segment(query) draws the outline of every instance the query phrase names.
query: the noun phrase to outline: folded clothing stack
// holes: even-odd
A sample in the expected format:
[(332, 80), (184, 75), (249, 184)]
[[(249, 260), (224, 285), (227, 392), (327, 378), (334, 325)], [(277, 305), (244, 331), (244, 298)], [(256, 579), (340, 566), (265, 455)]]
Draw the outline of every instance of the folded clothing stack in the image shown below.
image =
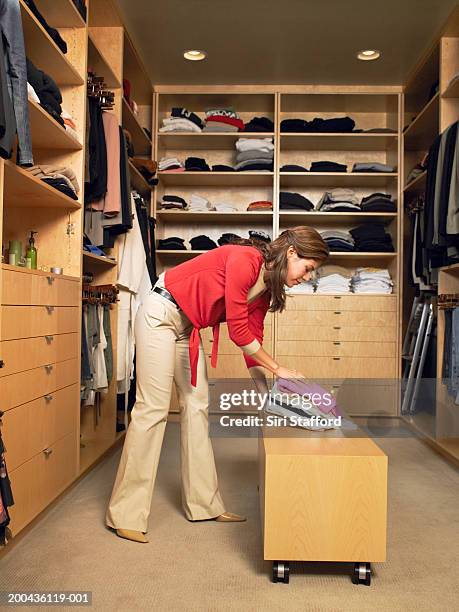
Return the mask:
[(215, 210), (222, 212), (237, 212), (237, 207), (229, 203), (225, 202), (216, 202), (214, 206), (215, 206)]
[(244, 132), (274, 132), (274, 124), (272, 120), (266, 117), (253, 117), (249, 122), (244, 125)]
[(184, 239), (177, 237), (171, 237), (164, 239), (158, 239), (158, 248), (166, 250), (187, 250), (187, 249), (184, 243)]
[(196, 194), (192, 194), (190, 200), (189, 211), (197, 212), (202, 211), (206, 212), (215, 210), (215, 207), (204, 197), (200, 196)]
[(186, 158), (185, 163), (185, 171), (195, 171), (206, 172), (211, 170), (205, 159), (191, 156), (193, 157)]
[(317, 205), (317, 210), (323, 212), (345, 212), (349, 211), (360, 212), (360, 208), (359, 201), (355, 193), (352, 189), (342, 188), (337, 188), (324, 193)]
[(279, 195), (280, 201), (279, 208), (282, 210), (299, 210), (310, 211), (314, 209), (314, 205), (309, 199), (305, 197), (300, 194), (293, 192), (287, 192), (281, 191)]
[(212, 239), (205, 235), (199, 235), (189, 240), (192, 250), (211, 250), (219, 247)]
[(272, 210), (273, 207), (272, 202), (268, 201), (257, 201), (250, 203), (247, 208), (247, 211), (253, 211), (260, 210), (258, 211), (267, 210)]
[(281, 122), (281, 132), (295, 132), (336, 133), (351, 132), (354, 130), (355, 124), (354, 120), (349, 117), (338, 117), (329, 119), (315, 118), (311, 121), (307, 121), (302, 119), (286, 119)]
[(70, 167), (63, 167), (48, 165), (33, 165), (35, 166), (24, 168), (29, 172), (36, 177), (73, 199), (77, 201), (80, 188), (76, 175)]
[(159, 162), (158, 168), (160, 172), (183, 172), (185, 169), (184, 164), (178, 158), (174, 157), (168, 157), (170, 158), (162, 157)]
[(202, 121), (196, 114), (191, 112), (184, 108), (178, 107), (174, 107), (171, 112), (171, 117), (164, 118), (162, 121), (163, 125), (159, 130), (161, 132), (192, 132), (199, 133), (202, 131), (203, 125)]
[(391, 195), (383, 193), (377, 192), (365, 197), (361, 199), (361, 208), (362, 212), (397, 212), (397, 205), (393, 200)]
[(343, 173), (347, 172), (347, 166), (336, 162), (330, 161), (324, 160), (326, 161), (317, 161), (311, 163), (310, 172), (318, 172), (339, 173)]
[(292, 287), (286, 287), (285, 292), (288, 294), (313, 294), (315, 290), (315, 283), (312, 281), (304, 281), (299, 284)]
[(216, 165), (212, 165), (212, 171), (217, 172), (233, 172), (235, 171), (234, 167), (231, 166), (226, 164), (214, 164)]
[(235, 143), (237, 154), (235, 170), (240, 171), (247, 171), (251, 170), (258, 171), (273, 171), (274, 146), (271, 138), (265, 138), (261, 139), (255, 138), (240, 138)]
[(27, 61), (27, 80), (37, 95), (41, 105), (62, 127), (66, 126), (62, 117), (62, 97), (60, 89), (52, 78), (44, 72), (36, 67), (28, 58)]
[(244, 123), (240, 118), (236, 111), (233, 108), (229, 107), (227, 108), (223, 108), (209, 109), (205, 111), (206, 121), (204, 131), (211, 132), (236, 132), (244, 130)]
[(393, 290), (393, 283), (391, 279), (389, 271), (385, 269), (366, 267), (360, 267), (362, 268), (357, 268), (352, 278), (352, 286), (354, 293), (368, 293), (391, 294)]
[(178, 196), (173, 195), (169, 195), (165, 194), (167, 195), (163, 195), (160, 205), (161, 209), (176, 209), (183, 210), (187, 208), (187, 202), (182, 198)]
[(392, 173), (395, 171), (395, 167), (385, 164), (378, 162), (363, 162), (359, 163), (354, 163), (353, 167), (352, 172), (379, 173)]
[(284, 164), (280, 169), (281, 172), (308, 172), (307, 168), (297, 164)]
[(226, 233), (223, 233), (220, 238), (219, 237), (217, 241), (220, 246), (224, 246), (224, 245), (237, 243), (241, 238), (239, 235), (229, 232)]
[(327, 294), (342, 293), (350, 293), (352, 290), (352, 274), (354, 273), (345, 267), (333, 264), (325, 264), (318, 270), (317, 277), (317, 293)]
[(271, 242), (271, 238), (268, 233), (262, 230), (249, 230), (249, 238), (259, 240), (264, 242), (269, 243)]
[(145, 179), (150, 185), (154, 185), (158, 182), (155, 177), (158, 166), (157, 161), (134, 157), (130, 161), (134, 166), (142, 175)]
[(363, 252), (394, 252), (394, 248), (391, 235), (386, 232), (382, 223), (375, 223), (371, 224), (366, 224), (350, 230), (350, 232), (355, 242), (355, 250)]
[(322, 237), (327, 244), (331, 252), (345, 252), (354, 251), (355, 246), (354, 244), (354, 240), (349, 231), (343, 230), (334, 229), (330, 230), (321, 231), (320, 233)]
[(24, 0), (25, 3), (46, 31), (51, 38), (62, 52), (63, 54), (67, 54), (67, 44), (62, 38), (58, 30), (48, 25), (47, 21), (40, 12), (36, 6), (34, 0)]

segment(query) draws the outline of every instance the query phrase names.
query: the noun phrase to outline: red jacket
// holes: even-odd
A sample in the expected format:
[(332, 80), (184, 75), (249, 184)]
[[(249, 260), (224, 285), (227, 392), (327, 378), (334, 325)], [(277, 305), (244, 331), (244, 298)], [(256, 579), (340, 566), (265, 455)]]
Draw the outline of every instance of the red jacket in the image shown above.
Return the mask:
[[(248, 304), (247, 299), (248, 291), (257, 281), (263, 261), (261, 253), (255, 247), (238, 245), (226, 245), (209, 251), (166, 271), (165, 276), (165, 287), (171, 294), (192, 323), (194, 328), (191, 334), (189, 348), (191, 372), (191, 384), (196, 387), (197, 366), (199, 354), (199, 329), (212, 326), (214, 338), (211, 361), (212, 367), (216, 367), (218, 348), (219, 324), (226, 321), (230, 338), (237, 346), (245, 346), (256, 340), (262, 344), (263, 340), (264, 319), (270, 304), (270, 294), (268, 290)], [(244, 354), (248, 368), (259, 364), (256, 360)]]

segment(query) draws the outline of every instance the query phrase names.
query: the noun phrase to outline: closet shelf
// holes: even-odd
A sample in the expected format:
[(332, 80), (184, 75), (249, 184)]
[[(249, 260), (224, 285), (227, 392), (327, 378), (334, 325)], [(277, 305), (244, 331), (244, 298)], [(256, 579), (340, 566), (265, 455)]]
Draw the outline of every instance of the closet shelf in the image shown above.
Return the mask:
[(27, 207), (69, 209), (77, 209), (81, 208), (81, 204), (49, 185), (38, 179), (25, 170), (8, 160), (4, 160), (4, 181), (5, 185), (4, 198), (4, 203), (5, 207)]
[(141, 194), (149, 194), (153, 191), (153, 187), (149, 185), (146, 180), (140, 172), (133, 164), (129, 159), (129, 165), (131, 182), (131, 186)]
[(273, 211), (237, 211), (233, 212), (217, 211), (205, 211), (201, 212), (195, 211), (181, 211), (161, 210), (157, 210), (157, 217), (165, 221), (180, 223), (180, 219), (186, 222), (191, 221), (195, 222), (198, 221), (218, 223), (221, 221), (247, 222), (265, 220), (271, 222), (273, 215)]
[(56, 28), (84, 28), (86, 24), (83, 18), (72, 1), (73, 0), (39, 0), (38, 4), (40, 11), (44, 16), (49, 24)]
[(439, 132), (439, 104), (440, 96), (438, 92), (424, 107), (404, 132), (404, 148), (407, 150), (427, 150)]
[(82, 144), (69, 133), (35, 101), (29, 99), (29, 113), (33, 148), (38, 150), (43, 149), (48, 149), (69, 150), (78, 151), (83, 148)]
[[(346, 259), (369, 260), (389, 259), (397, 256), (396, 252), (389, 253), (371, 252), (330, 252), (330, 258), (337, 259)], [(193, 256), (208, 252), (207, 250), (193, 250), (189, 249), (185, 250), (157, 249), (155, 253), (159, 256), (165, 256), (181, 258), (184, 257), (193, 257)]]
[(367, 222), (371, 222), (375, 221), (388, 223), (397, 218), (397, 213), (371, 212), (335, 212), (305, 211), (305, 212), (281, 210), (279, 211), (280, 221), (290, 221), (301, 222), (306, 221), (310, 222), (333, 223), (333, 224), (342, 222), (357, 223), (360, 221)]
[(3, 270), (15, 271), (32, 275), (36, 276), (53, 277), (59, 279), (69, 280), (76, 282), (80, 282), (80, 277), (78, 277), (61, 274), (58, 275), (50, 272), (46, 272), (42, 270), (34, 270), (17, 266), (10, 265), (5, 263), (1, 265)]
[(439, 271), (448, 273), (456, 275), (459, 275), (459, 263), (455, 263), (457, 264), (453, 264), (446, 266), (441, 267), (440, 266)]
[(119, 79), (112, 69), (109, 62), (104, 56), (103, 52), (97, 44), (89, 28), (88, 33), (88, 70), (92, 70), (99, 76), (104, 78), (104, 82), (107, 88), (112, 89), (117, 89), (121, 87), (121, 84)]
[(142, 127), (137, 117), (133, 112), (126, 100), (123, 97), (122, 108), (122, 126), (129, 131), (131, 135), (135, 153), (136, 156), (150, 156), (152, 144), (150, 139)]
[(185, 172), (178, 173), (159, 172), (158, 175), (163, 184), (169, 186), (243, 186), (273, 186), (274, 172), (268, 172), (245, 171), (239, 172)]
[(404, 192), (407, 193), (413, 192), (416, 193), (424, 191), (425, 187), (427, 172), (425, 171), (419, 175), (404, 187)]
[(299, 133), (281, 133), (281, 150), (335, 150), (358, 151), (384, 151), (397, 146), (398, 133)]
[(459, 78), (451, 83), (443, 93), (442, 96), (444, 98), (458, 98), (459, 96)]
[(170, 133), (158, 132), (158, 141), (159, 149), (176, 150), (184, 149), (187, 150), (217, 150), (230, 149), (235, 151), (235, 142), (240, 138), (274, 138), (274, 133), (237, 132), (233, 133), (211, 133), (207, 132), (197, 133), (181, 132)]
[(92, 263), (99, 266), (113, 267), (117, 265), (117, 261), (104, 257), (100, 256), (84, 251), (83, 252), (83, 256), (84, 260), (88, 263)]
[(25, 45), (27, 55), (36, 66), (48, 74), (55, 80), (58, 85), (84, 85), (85, 79), (69, 61), (36, 18), (24, 2), (20, 0)]
[(390, 181), (394, 181), (399, 175), (396, 173), (358, 173), (348, 172), (344, 173), (310, 172), (279, 172), (281, 188), (285, 187), (308, 186), (316, 186), (328, 188), (344, 186), (367, 187), (371, 187), (386, 186)]

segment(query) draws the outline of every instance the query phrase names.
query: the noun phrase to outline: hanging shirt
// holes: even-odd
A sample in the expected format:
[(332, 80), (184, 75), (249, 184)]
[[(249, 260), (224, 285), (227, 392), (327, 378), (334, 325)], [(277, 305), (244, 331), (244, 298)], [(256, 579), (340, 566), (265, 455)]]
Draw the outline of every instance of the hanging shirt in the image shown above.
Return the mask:
[[(213, 343), (211, 361), (212, 367), (216, 367), (218, 350), (219, 324), (226, 321), (230, 339), (244, 351), (244, 357), (248, 367), (259, 365), (257, 361), (250, 356), (260, 348), (263, 340), (264, 320), (270, 304), (270, 292), (266, 290), (260, 274), (264, 260), (262, 254), (254, 246), (226, 245), (210, 251), (166, 271), (164, 284), (193, 325), (189, 348), (191, 372), (191, 385), (196, 386), (197, 365), (199, 354), (199, 328), (213, 327)], [(258, 295), (252, 296), (254, 286), (259, 286)]]

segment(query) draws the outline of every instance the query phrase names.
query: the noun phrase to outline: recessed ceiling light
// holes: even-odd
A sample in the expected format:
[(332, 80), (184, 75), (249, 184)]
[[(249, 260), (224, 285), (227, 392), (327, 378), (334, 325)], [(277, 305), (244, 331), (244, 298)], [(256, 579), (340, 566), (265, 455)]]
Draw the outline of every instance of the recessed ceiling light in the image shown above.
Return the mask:
[(188, 50), (183, 53), (185, 59), (193, 61), (198, 61), (203, 60), (207, 57), (207, 53), (205, 51), (199, 50)]
[(381, 52), (377, 50), (363, 50), (359, 52), (358, 51), (357, 58), (364, 61), (369, 61), (378, 59), (381, 55)]

